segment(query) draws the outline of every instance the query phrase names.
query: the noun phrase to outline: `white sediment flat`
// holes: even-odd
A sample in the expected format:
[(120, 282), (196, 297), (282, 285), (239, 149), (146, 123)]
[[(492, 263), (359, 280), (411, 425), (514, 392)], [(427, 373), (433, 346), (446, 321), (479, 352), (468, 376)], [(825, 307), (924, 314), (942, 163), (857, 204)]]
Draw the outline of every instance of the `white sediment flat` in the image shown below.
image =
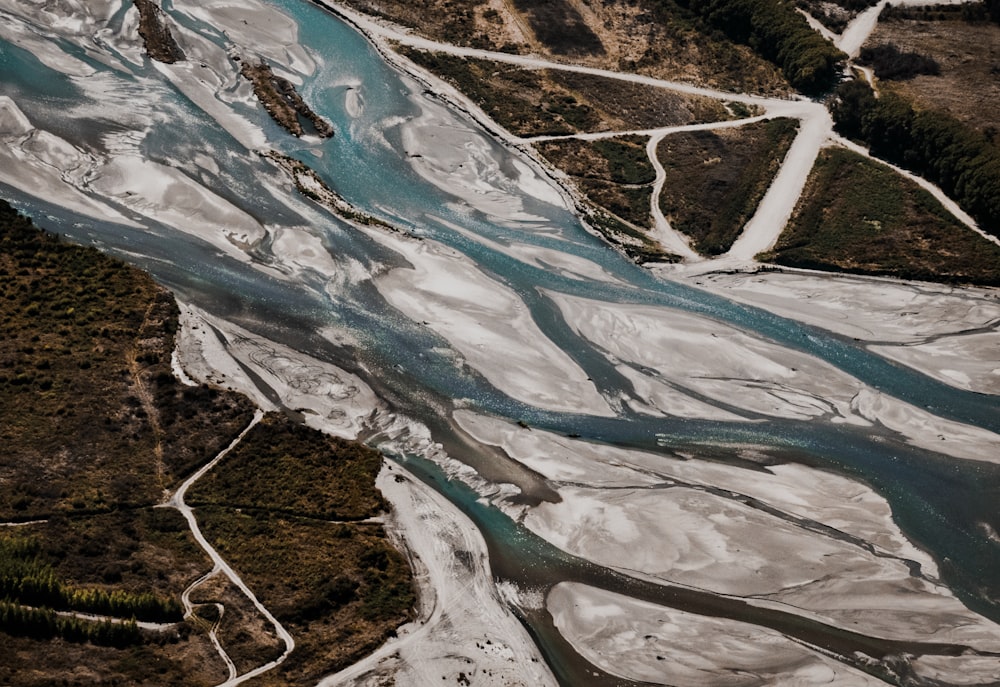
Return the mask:
[(556, 585), (548, 595), (546, 605), (561, 633), (580, 654), (609, 673), (628, 679), (656, 684), (682, 684), (688, 687), (758, 687), (762, 685), (780, 685), (784, 687), (810, 687), (824, 685), (848, 685), (855, 687), (883, 685), (882, 681), (816, 652), (773, 631), (746, 623), (697, 615), (633, 599), (629, 597), (581, 584), (564, 582)]
[[(191, 305), (182, 304), (178, 339), (178, 361), (188, 375), (200, 382), (207, 382), (239, 391), (254, 399), (258, 406), (270, 410), (276, 409), (273, 402), (262, 392), (238, 363), (251, 369), (277, 393), (286, 407), (303, 412), (307, 424), (328, 433), (353, 439), (384, 406), (368, 385), (356, 376), (333, 365), (317, 360), (283, 345), (253, 334), (234, 324), (212, 316), (208, 313)], [(226, 337), (229, 347), (224, 347), (210, 327), (214, 327)]]
[(463, 429), (479, 441), (502, 448), (509, 456), (554, 482), (597, 487), (650, 487), (676, 481), (698, 486), (713, 487), (754, 498), (791, 516), (814, 521), (868, 542), (884, 552), (919, 563), (927, 575), (938, 576), (937, 565), (930, 556), (909, 541), (894, 522), (889, 504), (870, 487), (860, 482), (829, 472), (793, 463), (766, 466), (759, 469), (709, 461), (690, 456), (683, 460), (669, 458), (662, 455), (586, 442), (535, 429), (526, 429), (512, 423), (460, 409), (453, 416)]
[(479, 128), (467, 120), (460, 120), (443, 104), (423, 99), (419, 103), (420, 115), (399, 123), (403, 147), (412, 167), (422, 178), (459, 199), (473, 209), (481, 211), (500, 223), (546, 221), (542, 217), (525, 212), (522, 201), (513, 191), (522, 190), (548, 203), (565, 207), (562, 197), (548, 184), (541, 180), (535, 171), (522, 162), (511, 171), (503, 169), (498, 161), (496, 144)]
[(373, 238), (403, 256), (413, 267), (395, 269), (376, 279), (375, 285), (386, 300), (411, 320), (422, 322), (448, 341), (464, 358), (466, 363), (479, 372), (495, 387), (513, 398), (543, 409), (603, 416), (613, 415), (611, 409), (584, 372), (572, 359), (545, 336), (534, 321), (527, 307), (513, 291), (485, 275), (465, 256), (436, 242), (407, 239), (380, 232), (368, 232)]
[(460, 674), (479, 687), (506, 687), (510, 685), (553, 686), (557, 683), (528, 634), (503, 601), (492, 578), (486, 544), (473, 523), (452, 504), (397, 465), (383, 467), (376, 484), (394, 507), (385, 526), (404, 550), (410, 552), (420, 590), (419, 619), (399, 629), (398, 635), (356, 664), (319, 682), (320, 687), (373, 685), (390, 676), (394, 685), (427, 685), (460, 680)]
[[(859, 421), (850, 409), (850, 401), (861, 388), (860, 383), (827, 363), (742, 332), (731, 326), (701, 316), (656, 306), (608, 303), (547, 291), (547, 295), (557, 304), (570, 327), (619, 361), (638, 364), (656, 374), (647, 374), (653, 382), (661, 380), (691, 391), (739, 409), (771, 416), (804, 419), (811, 417), (832, 416), (845, 421)], [(639, 399), (653, 405), (656, 399)], [(668, 387), (661, 385), (660, 393), (667, 393)]]
[[(571, 327), (612, 356), (614, 360), (641, 365), (649, 382), (635, 385), (636, 392), (649, 391), (649, 398), (637, 399), (653, 407), (664, 406), (663, 395), (680, 404), (687, 389), (746, 412), (793, 419), (825, 418), (831, 421), (863, 425), (880, 424), (902, 436), (908, 443), (957, 458), (998, 463), (1000, 436), (987, 430), (941, 418), (928, 409), (920, 408), (876, 391), (828, 363), (808, 355), (744, 333), (738, 329), (701, 316), (644, 305), (612, 304), (546, 291), (557, 304)], [(694, 412), (698, 406), (687, 403), (687, 411)], [(667, 384), (675, 385), (681, 389), (679, 394)]]
[(597, 263), (573, 254), (532, 244), (514, 241), (501, 243), (489, 239), (442, 218), (434, 217), (436, 221), (460, 234), (497, 252), (511, 257), (523, 263), (576, 280), (587, 280), (617, 284), (624, 283)]
[(689, 283), (738, 301), (766, 309), (777, 314), (869, 343), (869, 349), (948, 384), (980, 393), (1000, 393), (1000, 292), (996, 289), (953, 286), (888, 279), (794, 271), (780, 272), (706, 274), (686, 279)]

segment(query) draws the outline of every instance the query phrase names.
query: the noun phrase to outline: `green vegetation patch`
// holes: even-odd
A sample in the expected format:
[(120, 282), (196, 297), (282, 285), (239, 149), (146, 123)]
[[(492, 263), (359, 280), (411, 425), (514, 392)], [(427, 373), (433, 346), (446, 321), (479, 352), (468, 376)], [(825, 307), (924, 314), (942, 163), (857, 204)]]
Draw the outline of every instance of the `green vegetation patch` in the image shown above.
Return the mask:
[(35, 538), (0, 538), (0, 597), (12, 603), (35, 607), (100, 615), (126, 619), (131, 617), (150, 622), (175, 622), (182, 619), (181, 605), (176, 599), (159, 596), (150, 592), (135, 592), (97, 587), (83, 588), (70, 585), (58, 576), (53, 568), (42, 556), (40, 543)]
[[(42, 232), (4, 203), (0, 205), (0, 413), (0, 517), (28, 521), (44, 517), (46, 521), (0, 531), (0, 630), (7, 634), (0, 664), (0, 683), (12, 685), (49, 684), (80, 669), (96, 671), (111, 684), (218, 684), (226, 675), (205, 633), (219, 617), (216, 606), (202, 605), (196, 618), (180, 623), (179, 593), (211, 567), (178, 512), (150, 506), (163, 500), (163, 490), (219, 452), (249, 422), (253, 405), (243, 397), (204, 386), (185, 387), (169, 371), (178, 311), (172, 297), (141, 272), (94, 250), (73, 246)], [(300, 645), (274, 683), (287, 684), (287, 676), (307, 674), (312, 681), (375, 648), (412, 615), (415, 593), (407, 561), (391, 546), (379, 524), (337, 524), (318, 519), (363, 520), (387, 508), (373, 481), (383, 461), (379, 453), (360, 444), (333, 439), (274, 415), (266, 417), (207, 479), (200, 493), (230, 506), (199, 509), (207, 534), (296, 633)], [(225, 588), (220, 592), (227, 609), (220, 635), (246, 670), (281, 651), (256, 611)], [(131, 618), (177, 623), (159, 633), (140, 630)], [(115, 617), (124, 622), (95, 622), (59, 613), (84, 612)]]
[(940, 111), (916, 109), (907, 98), (888, 92), (877, 98), (868, 85), (859, 81), (850, 81), (838, 87), (830, 106), (838, 132), (846, 136), (862, 140), (869, 145), (873, 154), (907, 168), (938, 185), (972, 215), (986, 232), (1000, 237), (1000, 145), (988, 135), (975, 130), (949, 114)]
[(696, 10), (677, 0), (637, 0), (640, 11), (633, 20), (613, 28), (620, 45), (625, 46), (628, 53), (638, 53), (635, 57), (621, 58), (618, 64), (608, 64), (609, 68), (642, 73), (667, 78), (684, 80), (715, 88), (739, 92), (776, 94), (788, 92), (788, 84), (776, 67), (756, 53), (749, 46), (740, 44), (709, 24)]
[(115, 622), (110, 619), (98, 622), (70, 616), (59, 615), (49, 607), (33, 607), (0, 599), (0, 631), (18, 636), (41, 640), (59, 638), (71, 642), (81, 643), (88, 642), (94, 644), (121, 648), (142, 642), (143, 638), (134, 618), (119, 622)]
[(387, 509), (387, 504), (373, 483), (384, 459), (379, 452), (360, 443), (329, 436), (295, 423), (278, 413), (271, 413), (252, 429), (216, 469), (208, 473), (192, 487), (187, 500), (193, 505), (211, 504), (273, 511), (332, 520), (359, 520), (374, 516)]
[[(186, 523), (177, 512), (148, 509), (139, 513), (117, 513), (72, 519), (59, 517), (26, 529), (18, 528), (0, 532), (0, 630), (8, 636), (4, 644), (18, 646), (21, 657), (45, 654), (46, 661), (13, 661), (15, 654), (5, 654), (0, 663), (0, 675), (8, 685), (32, 684), (66, 675), (66, 666), (99, 665), (107, 673), (124, 656), (120, 651), (107, 654), (95, 647), (101, 646), (149, 655), (160, 669), (188, 675), (194, 684), (202, 682), (199, 651), (209, 647), (206, 638), (191, 634), (191, 627), (181, 620), (180, 591), (210, 566), (187, 531)], [(170, 624), (161, 632), (140, 630), (135, 620)], [(150, 675), (148, 662), (144, 672), (130, 674), (128, 682), (138, 684)], [(60, 643), (66, 654), (53, 659), (52, 642)], [(78, 656), (73, 644), (87, 644), (91, 647), (85, 656)], [(71, 615), (77, 613), (105, 616), (108, 620), (95, 620)], [(31, 671), (17, 671), (17, 666), (31, 666)], [(185, 540), (178, 546), (175, 542), (179, 536)]]
[[(182, 620), (182, 608), (176, 599), (158, 596), (149, 592), (134, 592), (96, 587), (75, 587), (65, 582), (43, 558), (38, 540), (31, 537), (5, 537), (0, 540), (0, 630), (8, 634), (36, 639), (60, 638), (72, 642), (88, 642), (107, 646), (122, 647), (143, 642), (144, 638), (135, 621), (176, 622)], [(97, 621), (64, 614), (69, 612), (107, 616), (107, 620)]]
[(540, 142), (535, 146), (543, 156), (572, 177), (579, 190), (596, 206), (637, 227), (649, 229), (650, 225), (651, 185), (655, 178), (655, 172), (645, 150), (645, 136), (623, 136), (590, 142), (573, 139)]
[(657, 153), (668, 175), (660, 199), (661, 209), (674, 228), (691, 237), (697, 251), (711, 255), (722, 254), (729, 249), (755, 211), (785, 156), (797, 132), (798, 124), (795, 120), (780, 118), (737, 128), (674, 134), (663, 138)]
[[(0, 654), (0, 683), (8, 687), (32, 687), (70, 685), (124, 685), (140, 687), (161, 687), (165, 685), (181, 685), (193, 687), (211, 687), (225, 681), (227, 674), (214, 648), (207, 639), (197, 644), (194, 636), (178, 641), (164, 640), (155, 635), (152, 641), (124, 647), (97, 644), (93, 641), (82, 642), (54, 637), (50, 639), (2, 636), (3, 650)], [(141, 631), (147, 638), (151, 634)]]
[(797, 0), (796, 5), (808, 13), (835, 33), (842, 33), (849, 22), (861, 12), (877, 4), (879, 0)]
[(259, 598), (296, 637), (296, 649), (285, 663), (262, 678), (261, 684), (307, 683), (354, 662), (393, 635), (397, 627), (412, 618), (416, 597), (409, 566), (401, 554), (393, 548), (379, 524), (342, 524), (271, 513), (241, 513), (234, 509), (211, 506), (197, 509), (203, 532), (255, 591)]
[(539, 142), (536, 147), (547, 159), (571, 176), (589, 179), (596, 179), (621, 184), (651, 184), (655, 178), (655, 171), (646, 153), (646, 137), (628, 135), (594, 141), (571, 139)]
[(655, 171), (646, 153), (646, 137), (627, 135), (595, 141), (568, 139), (537, 142), (535, 147), (547, 160), (570, 176), (576, 187), (587, 200), (581, 208), (589, 224), (608, 240), (638, 262), (676, 262), (679, 257), (665, 252), (646, 233), (651, 226), (650, 207)]
[(153, 59), (165, 63), (174, 63), (185, 59), (184, 54), (173, 37), (163, 12), (158, 5), (150, 0), (133, 0), (139, 15), (139, 22), (138, 33), (143, 39), (147, 54)]
[(245, 60), (240, 63), (241, 74), (251, 82), (255, 95), (275, 122), (295, 136), (300, 137), (306, 132), (303, 122), (311, 126), (312, 131), (322, 138), (332, 137), (335, 133), (332, 125), (313, 111), (305, 102), (296, 89), (295, 85), (286, 79), (275, 74), (269, 64), (262, 60), (255, 64)]
[(805, 193), (790, 222), (773, 251), (758, 257), (762, 260), (791, 266), (934, 281), (967, 282), (991, 285), (1000, 285), (1000, 247), (984, 239), (957, 221), (926, 191), (883, 165), (852, 152), (840, 148), (823, 150), (809, 179)]
[(880, 45), (863, 47), (857, 60), (860, 64), (872, 67), (877, 78), (888, 80), (906, 80), (922, 74), (929, 75), (940, 75), (940, 65), (931, 57), (911, 51), (902, 50), (894, 44), (888, 43)]
[(648, 229), (651, 225), (650, 210), (652, 189), (648, 186), (634, 187), (594, 180), (585, 179), (577, 182), (583, 193), (597, 205), (621, 219), (626, 221), (639, 228)]
[(0, 418), (0, 519), (31, 520), (57, 513), (84, 514), (155, 504), (162, 498), (162, 490), (222, 448), (249, 422), (253, 405), (241, 396), (206, 388), (185, 388), (174, 380), (170, 367), (178, 311), (171, 294), (154, 283), (148, 275), (96, 250), (72, 245), (40, 230), (4, 202), (0, 200)]
[[(218, 684), (226, 674), (207, 636), (180, 621), (161, 633), (138, 630), (130, 617), (177, 621), (181, 590), (211, 568), (178, 512), (150, 507), (163, 499), (163, 490), (223, 448), (250, 421), (253, 403), (236, 394), (178, 384), (169, 370), (178, 312), (172, 297), (146, 274), (98, 251), (73, 245), (40, 230), (0, 200), (0, 419), (0, 520), (43, 521), (16, 528), (0, 528), (0, 567), (5, 580), (3, 593), (4, 652), (0, 652), (0, 685), (55, 684), (70, 675), (99, 674), (108, 685)], [(58, 613), (83, 612), (111, 615), (125, 622), (95, 622)]]
[(680, 256), (667, 252), (642, 231), (605, 210), (587, 202), (580, 209), (588, 225), (612, 244), (618, 247), (631, 259), (640, 264), (654, 262), (676, 263), (682, 260)]
[(6, 537), (30, 536), (37, 545), (39, 560), (51, 568), (58, 577), (73, 587), (97, 587), (108, 591), (119, 590), (137, 594), (149, 592), (161, 597), (178, 598), (185, 587), (211, 567), (211, 562), (194, 540), (183, 517), (176, 510), (163, 508), (145, 508), (82, 516), (56, 516), (24, 528), (10, 528), (7, 532), (0, 531), (0, 540)]

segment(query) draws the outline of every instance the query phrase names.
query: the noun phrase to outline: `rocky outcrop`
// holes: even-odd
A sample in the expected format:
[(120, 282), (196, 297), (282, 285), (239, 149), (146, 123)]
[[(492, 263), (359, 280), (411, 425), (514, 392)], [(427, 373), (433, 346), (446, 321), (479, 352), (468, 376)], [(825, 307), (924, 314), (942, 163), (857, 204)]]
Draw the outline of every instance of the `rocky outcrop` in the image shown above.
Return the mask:
[(274, 74), (270, 66), (263, 61), (254, 64), (248, 61), (242, 61), (241, 72), (252, 83), (254, 92), (272, 118), (281, 126), (295, 136), (302, 136), (305, 132), (301, 119), (310, 123), (320, 137), (327, 138), (334, 136), (334, 130), (331, 124), (314, 112), (304, 101), (291, 82), (284, 78)]
[(260, 152), (262, 156), (272, 161), (290, 176), (297, 190), (310, 199), (327, 207), (340, 217), (349, 221), (369, 226), (376, 226), (399, 232), (399, 228), (374, 216), (360, 210), (348, 202), (341, 196), (330, 188), (314, 170), (300, 161), (274, 150)]
[(185, 59), (184, 54), (173, 37), (163, 12), (160, 7), (150, 0), (133, 0), (140, 16), (139, 27), (138, 31), (144, 42), (147, 53), (152, 59), (165, 63), (174, 63)]

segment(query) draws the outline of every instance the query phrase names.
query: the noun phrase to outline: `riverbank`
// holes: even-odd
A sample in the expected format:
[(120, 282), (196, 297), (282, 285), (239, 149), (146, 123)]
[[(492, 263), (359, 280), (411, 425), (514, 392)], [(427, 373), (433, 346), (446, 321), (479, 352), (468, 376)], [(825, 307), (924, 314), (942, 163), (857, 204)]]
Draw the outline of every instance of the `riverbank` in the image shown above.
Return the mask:
[(1000, 289), (951, 286), (886, 278), (839, 275), (803, 270), (752, 270), (746, 271), (709, 272), (685, 276), (676, 271), (665, 273), (669, 277), (675, 276), (695, 286), (864, 343), (870, 350), (955, 387), (986, 394), (1000, 394), (1000, 362), (995, 354), (1000, 348)]

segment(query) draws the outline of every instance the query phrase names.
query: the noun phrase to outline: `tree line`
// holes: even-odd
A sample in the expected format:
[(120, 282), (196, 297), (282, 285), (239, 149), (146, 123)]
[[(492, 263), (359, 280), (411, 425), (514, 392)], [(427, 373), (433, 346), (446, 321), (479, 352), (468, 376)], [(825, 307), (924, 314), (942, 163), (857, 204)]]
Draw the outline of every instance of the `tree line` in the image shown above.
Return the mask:
[(0, 630), (12, 635), (40, 639), (50, 639), (58, 637), (73, 642), (84, 642), (120, 648), (143, 642), (142, 634), (134, 618), (120, 622), (108, 620), (96, 622), (73, 617), (61, 616), (51, 609), (27, 607), (15, 602), (0, 600)]
[(905, 99), (889, 91), (877, 97), (867, 83), (852, 80), (838, 87), (830, 104), (837, 131), (846, 137), (862, 141), (868, 145), (872, 154), (910, 170), (936, 184), (975, 219), (983, 230), (1000, 237), (1000, 148), (985, 134), (973, 129), (946, 113), (932, 110), (917, 110)]
[(711, 26), (723, 32), (730, 40), (747, 45), (780, 68), (791, 85), (802, 92), (815, 95), (829, 91), (835, 85), (847, 56), (810, 27), (806, 20), (795, 8), (795, 3), (789, 0), (675, 0), (678, 4), (698, 15)]
[(72, 587), (60, 579), (51, 568), (37, 556), (37, 546), (29, 540), (9, 540), (0, 543), (0, 598), (9, 604), (22, 605), (40, 609), (50, 609), (124, 618), (135, 618), (152, 622), (174, 622), (183, 619), (182, 607), (175, 599), (157, 597), (154, 593)]
[(906, 19), (923, 21), (936, 20), (960, 20), (972, 23), (976, 23), (989, 21), (1000, 24), (1000, 0), (984, 0), (980, 2), (964, 1), (960, 5), (946, 4), (910, 6), (887, 4), (883, 9), (880, 15), (880, 20)]

